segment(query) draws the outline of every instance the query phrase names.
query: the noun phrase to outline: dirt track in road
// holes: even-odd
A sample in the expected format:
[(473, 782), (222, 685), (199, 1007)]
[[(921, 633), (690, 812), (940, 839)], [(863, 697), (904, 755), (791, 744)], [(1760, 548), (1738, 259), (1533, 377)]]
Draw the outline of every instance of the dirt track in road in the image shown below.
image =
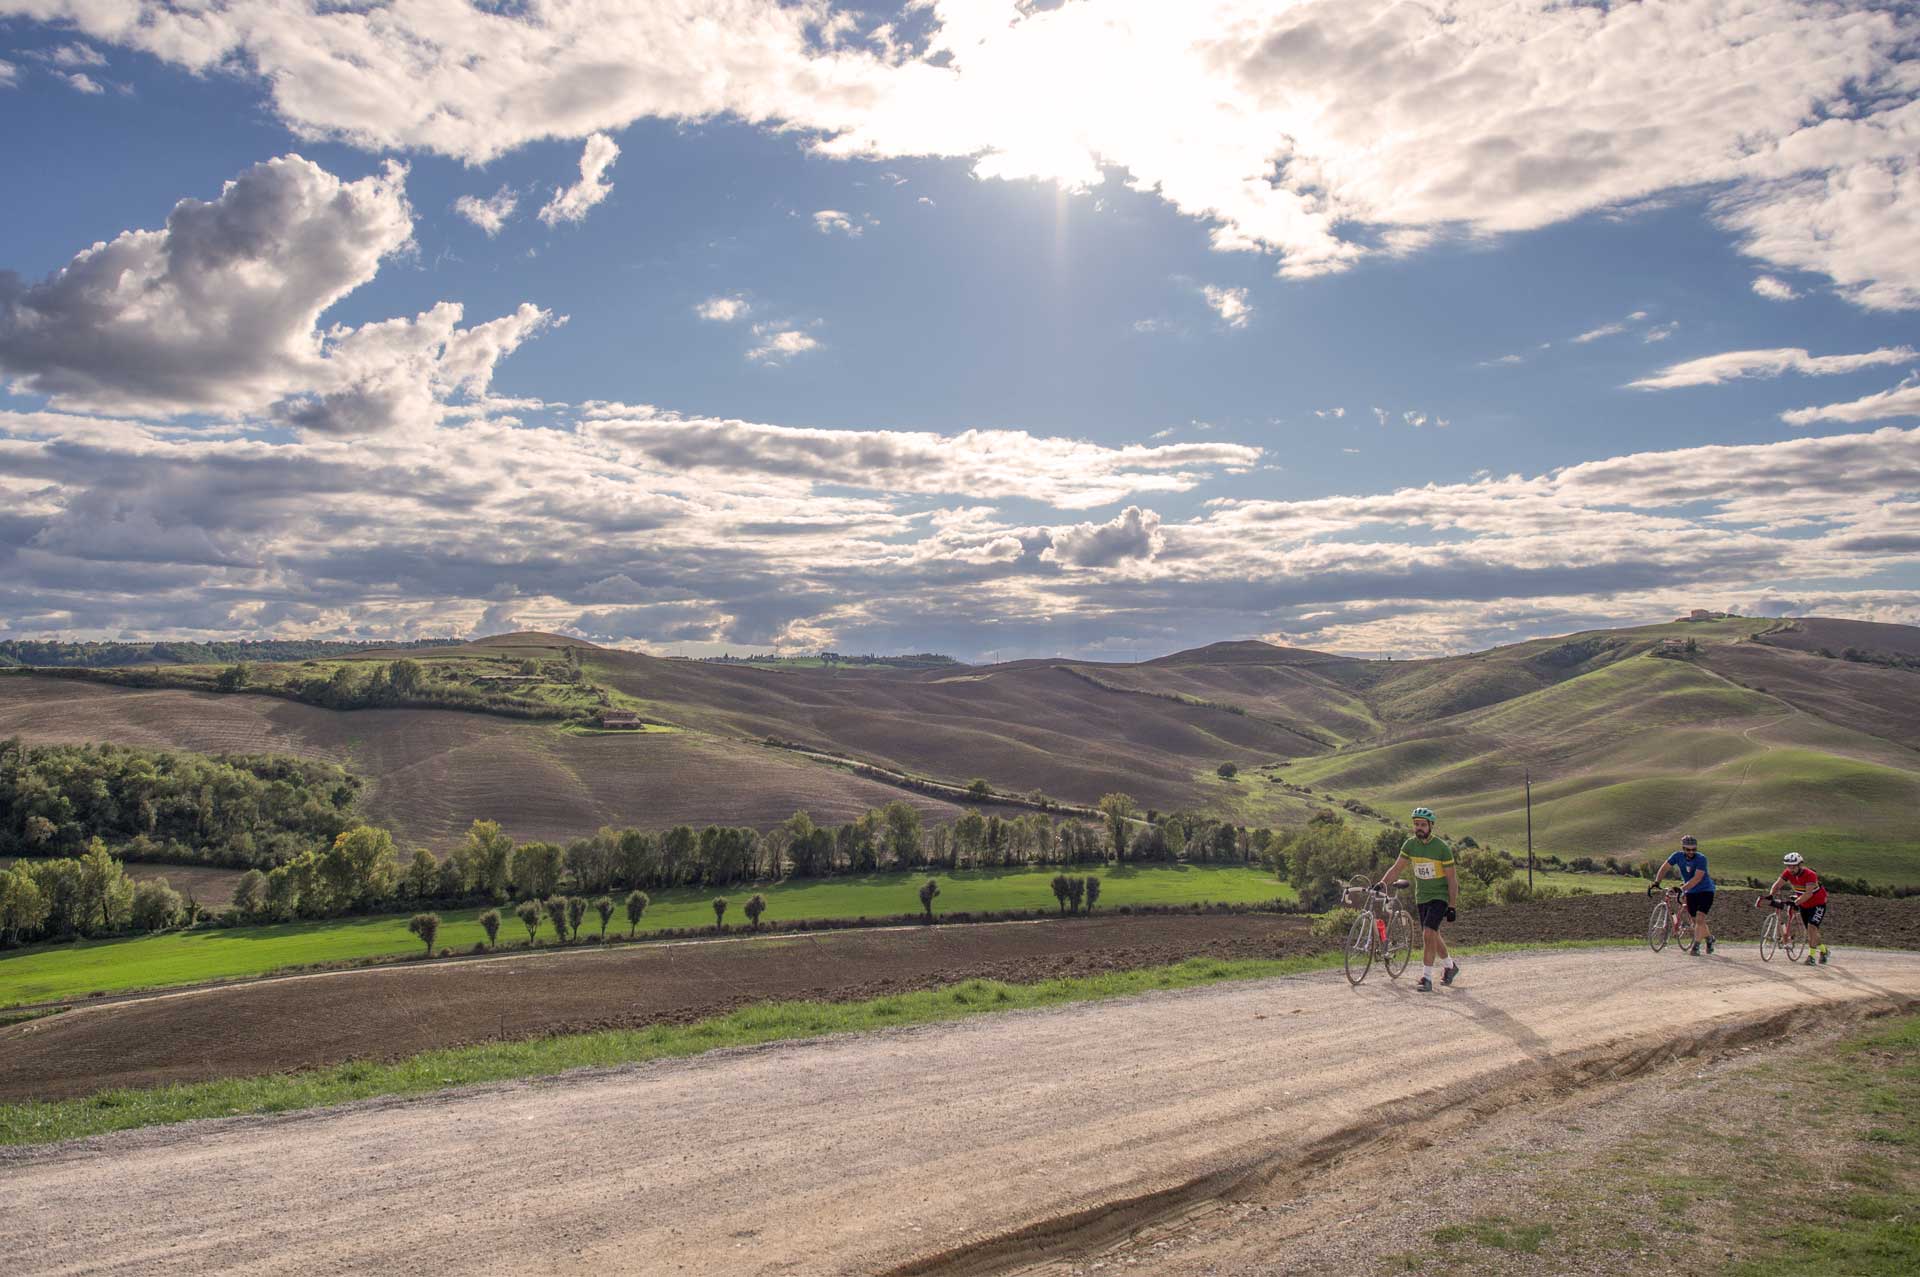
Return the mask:
[(190, 1124), (0, 1155), (0, 1249), (31, 1273), (436, 1272), (469, 1268), (477, 1255), (503, 1270), (585, 1265), (595, 1270), (730, 1274), (988, 1270), (1033, 1259), (1052, 1239), (1080, 1244), (1181, 1203), (1390, 1134), (1404, 1120), (1629, 1073), (1684, 1051), (1740, 1039), (1786, 1015), (1920, 1000), (1920, 955), (1859, 952), (1824, 970), (1762, 965), (1752, 953), (1685, 962), (1641, 951), (1591, 949), (1474, 960), (1460, 986), (1428, 997), (1377, 978), (1352, 991), (1337, 973), (1241, 983), (861, 1036), (839, 1037), (294, 1116)]

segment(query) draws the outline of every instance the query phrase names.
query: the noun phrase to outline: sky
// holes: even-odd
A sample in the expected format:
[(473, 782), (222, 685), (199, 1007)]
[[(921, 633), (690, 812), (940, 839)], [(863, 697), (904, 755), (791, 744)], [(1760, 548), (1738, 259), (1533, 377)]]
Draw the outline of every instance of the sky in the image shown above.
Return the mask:
[(536, 628), (667, 654), (938, 651), (971, 661), (1061, 655), (1125, 661), (1245, 637), (1366, 655), (1426, 656), (1706, 609), (1920, 623), (1920, 13), (1911, 3), (1276, 0), (798, 0), (0, 1), (0, 637), (431, 637)]

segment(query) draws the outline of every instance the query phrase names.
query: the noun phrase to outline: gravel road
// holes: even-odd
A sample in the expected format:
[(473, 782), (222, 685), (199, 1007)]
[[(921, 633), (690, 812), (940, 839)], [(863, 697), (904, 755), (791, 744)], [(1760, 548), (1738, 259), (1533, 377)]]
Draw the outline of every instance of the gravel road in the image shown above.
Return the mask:
[(1464, 1097), (1484, 1104), (1521, 1080), (1617, 1076), (1684, 1044), (1726, 1036), (1794, 1007), (1920, 1000), (1920, 955), (1845, 951), (1825, 970), (1766, 965), (1745, 951), (1708, 960), (1636, 950), (1566, 951), (1471, 960), (1460, 985), (1428, 997), (1376, 975), (1355, 991), (1337, 973), (1236, 984), (862, 1036), (827, 1039), (292, 1116), (188, 1124), (0, 1155), (0, 1247), (17, 1273), (430, 1272), (588, 1265), (598, 1271), (664, 1273), (869, 1273), (954, 1253), (969, 1271), (1023, 1258), (1020, 1249), (968, 1253), (971, 1244), (1081, 1212), (1089, 1225), (1122, 1224), (1144, 1208), (1109, 1205), (1311, 1157)]

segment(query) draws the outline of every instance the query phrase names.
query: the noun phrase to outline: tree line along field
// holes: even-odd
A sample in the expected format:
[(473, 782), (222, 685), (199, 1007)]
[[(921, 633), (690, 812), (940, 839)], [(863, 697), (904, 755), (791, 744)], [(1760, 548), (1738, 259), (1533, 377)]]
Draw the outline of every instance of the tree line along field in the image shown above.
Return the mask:
[[(513, 837), (562, 841), (601, 826), (723, 819), (762, 828), (801, 808), (835, 821), (902, 796), (880, 779), (818, 762), (827, 755), (955, 784), (982, 776), (998, 791), (1085, 805), (1112, 789), (1133, 793), (1142, 808), (1212, 810), (1248, 826), (1291, 827), (1328, 808), (1400, 818), (1415, 802), (1440, 808), (1442, 831), (1517, 852), (1525, 845), (1521, 773), (1533, 772), (1535, 845), (1544, 855), (1640, 858), (1695, 832), (1735, 872), (1759, 874), (1786, 849), (1803, 850), (1835, 872), (1889, 884), (1920, 882), (1920, 861), (1907, 829), (1920, 789), (1920, 629), (1840, 621), (1730, 618), (1571, 635), (1431, 661), (1372, 661), (1248, 642), (1222, 644), (1131, 665), (1041, 659), (984, 667), (889, 668), (692, 662), (596, 648), (553, 636), (519, 635), (404, 655), (424, 665), (555, 666), (576, 650), (583, 680), (672, 734), (581, 734), (546, 723), (427, 708), (336, 711), (260, 697), (51, 684), (40, 676), (0, 678), (0, 730), (35, 740), (107, 739), (207, 750), (292, 753), (344, 763), (367, 783), (359, 815), (393, 830), (402, 843), (447, 848), (476, 814), (498, 817)], [(960, 810), (942, 795), (905, 791), (929, 819), (952, 819)], [(355, 653), (350, 664), (368, 669), (396, 653)], [(1222, 761), (1240, 766), (1234, 781), (1215, 775)]]
[[(406, 913), (182, 932), (34, 947), (0, 955), (0, 1007), (122, 990), (258, 975), (284, 967), (414, 954), (422, 944), (408, 929)], [(930, 878), (940, 884), (936, 913), (1058, 909), (1050, 884), (1060, 868), (868, 875), (863, 877), (766, 884), (720, 893), (710, 889), (676, 888), (653, 892), (639, 927), (643, 932), (714, 927), (713, 897), (724, 893), (733, 903), (732, 920), (749, 894), (763, 894), (769, 907), (762, 921), (901, 917), (921, 912), (916, 889)], [(1172, 866), (1091, 867), (1102, 879), (1100, 911), (1139, 905), (1250, 904), (1297, 898), (1293, 889), (1262, 869), (1239, 866)], [(477, 907), (447, 912), (442, 921), (436, 946), (464, 952), (485, 941)], [(502, 941), (526, 941), (526, 929), (509, 908), (503, 908)], [(609, 934), (626, 934), (624, 912), (609, 926)], [(542, 941), (553, 943), (551, 924), (543, 919), (539, 925)], [(590, 914), (583, 935), (598, 935), (598, 919)]]
[[(201, 930), (41, 946), (0, 954), (0, 1008), (112, 992), (257, 976), (289, 967), (417, 955), (422, 944), (408, 929), (409, 914), (395, 914)], [(940, 885), (936, 914), (1058, 909), (1050, 884), (1060, 868), (962, 871), (752, 884), (724, 893), (732, 901), (731, 921), (750, 894), (762, 894), (769, 905), (762, 922), (902, 917), (920, 912), (916, 889), (930, 877)], [(1296, 889), (1263, 868), (1248, 866), (1142, 865), (1086, 868), (1101, 878), (1099, 913), (1140, 906), (1247, 905), (1298, 900)], [(713, 929), (712, 889), (677, 888), (654, 892), (638, 927), (640, 935), (666, 930)], [(486, 941), (478, 906), (445, 912), (436, 946), (463, 953)], [(1565, 891), (1640, 892), (1644, 880), (1609, 875), (1538, 872), (1536, 884)], [(525, 927), (509, 908), (502, 908), (501, 942), (526, 941)], [(627, 934), (623, 911), (609, 925), (609, 935)], [(551, 924), (543, 919), (538, 930), (543, 945), (553, 944)], [(598, 935), (598, 918), (589, 913), (583, 935)]]

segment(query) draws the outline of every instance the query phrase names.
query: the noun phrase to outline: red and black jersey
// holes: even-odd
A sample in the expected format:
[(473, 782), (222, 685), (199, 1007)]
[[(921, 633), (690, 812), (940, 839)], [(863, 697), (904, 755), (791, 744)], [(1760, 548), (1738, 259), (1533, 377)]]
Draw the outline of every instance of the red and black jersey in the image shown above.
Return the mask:
[(1811, 888), (1811, 894), (1800, 902), (1805, 908), (1827, 903), (1827, 890), (1821, 885), (1818, 874), (1810, 868), (1803, 865), (1786, 869), (1782, 872), (1781, 879), (1797, 892), (1808, 892)]

